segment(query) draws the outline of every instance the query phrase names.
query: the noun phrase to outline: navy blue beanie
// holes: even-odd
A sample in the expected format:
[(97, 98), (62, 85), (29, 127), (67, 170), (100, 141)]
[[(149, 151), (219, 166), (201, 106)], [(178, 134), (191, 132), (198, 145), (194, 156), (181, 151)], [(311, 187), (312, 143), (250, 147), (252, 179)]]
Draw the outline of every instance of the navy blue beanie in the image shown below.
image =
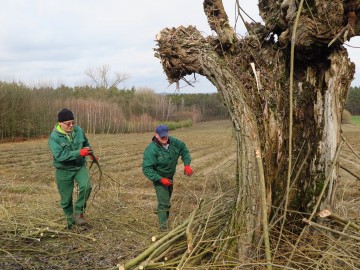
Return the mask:
[(74, 120), (74, 116), (72, 112), (72, 111), (68, 110), (70, 109), (63, 108), (58, 114), (58, 122), (62, 122), (70, 120)]

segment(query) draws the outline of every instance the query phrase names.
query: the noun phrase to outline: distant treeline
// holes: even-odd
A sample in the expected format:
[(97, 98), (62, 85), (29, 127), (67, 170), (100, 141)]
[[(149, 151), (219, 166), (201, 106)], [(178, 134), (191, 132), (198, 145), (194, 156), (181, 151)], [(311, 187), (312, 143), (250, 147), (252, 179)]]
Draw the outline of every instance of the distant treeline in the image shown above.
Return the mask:
[(63, 85), (55, 88), (47, 86), (30, 87), (22, 83), (16, 82), (0, 82), (0, 140), (12, 140), (16, 138), (29, 138), (47, 136), (53, 128), (57, 120), (57, 112), (64, 107), (71, 109), (74, 113), (76, 123), (88, 133), (124, 133), (153, 131), (156, 124), (160, 122), (177, 122), (186, 125), (196, 122), (218, 119), (224, 119), (228, 117), (227, 110), (218, 93), (206, 94), (157, 94), (153, 90), (145, 88), (139, 89), (119, 89), (115, 87), (107, 89), (88, 86), (68, 87)]
[(353, 115), (360, 115), (360, 87), (351, 87), (349, 93), (348, 98), (346, 104), (346, 110), (347, 110)]

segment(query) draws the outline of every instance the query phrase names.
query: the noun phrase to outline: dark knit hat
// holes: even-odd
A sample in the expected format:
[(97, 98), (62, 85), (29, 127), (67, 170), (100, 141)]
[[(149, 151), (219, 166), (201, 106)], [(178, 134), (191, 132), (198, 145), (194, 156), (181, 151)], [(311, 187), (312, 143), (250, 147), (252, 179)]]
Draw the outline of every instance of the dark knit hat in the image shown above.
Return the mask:
[(63, 108), (58, 114), (58, 122), (62, 122), (70, 120), (74, 120), (74, 116), (72, 112), (72, 111), (68, 110), (70, 109)]

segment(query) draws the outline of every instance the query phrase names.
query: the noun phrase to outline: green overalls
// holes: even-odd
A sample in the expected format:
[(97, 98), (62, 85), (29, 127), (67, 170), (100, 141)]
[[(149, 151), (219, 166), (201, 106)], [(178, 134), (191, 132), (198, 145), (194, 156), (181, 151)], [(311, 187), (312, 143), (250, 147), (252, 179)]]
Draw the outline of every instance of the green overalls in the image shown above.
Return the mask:
[(153, 137), (152, 141), (147, 147), (144, 152), (142, 167), (143, 173), (148, 179), (152, 181), (155, 189), (158, 202), (157, 211), (160, 227), (163, 230), (167, 229), (167, 223), (169, 215), (169, 210), (171, 206), (170, 201), (173, 189), (173, 186), (167, 187), (160, 183), (161, 178), (167, 178), (173, 180), (176, 170), (177, 163), (180, 156), (185, 165), (190, 165), (191, 161), (191, 157), (188, 149), (185, 143), (174, 137), (169, 136), (168, 144), (168, 148), (163, 147), (155, 137)]
[[(85, 157), (80, 156), (80, 150), (84, 147), (90, 147), (90, 145), (83, 130), (79, 127), (75, 125), (70, 135), (66, 133), (60, 128), (59, 124), (57, 124), (51, 134), (49, 140), (49, 146), (53, 156), (53, 164), (56, 169), (56, 181), (61, 198), (61, 202), (60, 204), (66, 217), (68, 227), (71, 227), (75, 222), (73, 216), (74, 213), (79, 214), (83, 213), (86, 207), (86, 203), (91, 193), (91, 186), (90, 179), (85, 162), (86, 161)], [(74, 181), (76, 181), (78, 185), (78, 197), (73, 207), (73, 197)]]

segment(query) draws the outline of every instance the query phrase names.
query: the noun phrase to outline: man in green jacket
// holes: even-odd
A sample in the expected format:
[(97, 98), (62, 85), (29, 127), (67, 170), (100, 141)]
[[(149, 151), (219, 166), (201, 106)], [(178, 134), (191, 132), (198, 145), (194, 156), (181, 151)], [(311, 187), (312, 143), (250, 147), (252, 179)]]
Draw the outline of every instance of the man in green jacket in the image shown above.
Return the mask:
[[(87, 224), (84, 218), (84, 213), (87, 201), (90, 195), (91, 189), (90, 179), (86, 165), (86, 157), (92, 153), (89, 143), (84, 131), (80, 127), (75, 125), (73, 112), (65, 108), (58, 113), (58, 122), (50, 135), (49, 142), (49, 147), (53, 156), (53, 166), (55, 167), (56, 171), (55, 175), (58, 188), (61, 198), (61, 206), (64, 212), (67, 222), (67, 227), (71, 228), (74, 224), (81, 225)], [(78, 185), (78, 196), (74, 206), (73, 205), (73, 198), (72, 198), (75, 180)]]
[(180, 156), (184, 164), (184, 172), (187, 176), (191, 176), (193, 172), (190, 166), (191, 158), (189, 151), (185, 143), (174, 137), (168, 135), (168, 127), (165, 125), (156, 126), (155, 135), (152, 139), (152, 141), (147, 147), (144, 152), (142, 167), (143, 172), (146, 177), (153, 182), (158, 202), (157, 211), (160, 226), (160, 230), (167, 230), (168, 226), (169, 211), (171, 206), (170, 200), (172, 194), (174, 177), (178, 160)]

